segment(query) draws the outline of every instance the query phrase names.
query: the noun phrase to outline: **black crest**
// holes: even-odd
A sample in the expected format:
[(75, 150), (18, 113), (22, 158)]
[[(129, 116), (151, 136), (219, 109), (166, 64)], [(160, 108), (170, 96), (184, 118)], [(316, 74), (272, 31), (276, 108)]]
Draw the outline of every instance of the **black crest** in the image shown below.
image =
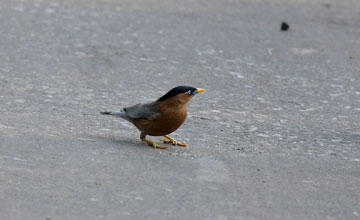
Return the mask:
[(178, 94), (188, 92), (190, 89), (191, 93), (191, 94), (189, 95), (194, 94), (194, 93), (197, 89), (193, 87), (187, 86), (180, 86), (176, 87), (172, 89), (167, 93), (163, 96), (158, 99), (157, 101), (163, 101), (172, 97), (176, 96)]

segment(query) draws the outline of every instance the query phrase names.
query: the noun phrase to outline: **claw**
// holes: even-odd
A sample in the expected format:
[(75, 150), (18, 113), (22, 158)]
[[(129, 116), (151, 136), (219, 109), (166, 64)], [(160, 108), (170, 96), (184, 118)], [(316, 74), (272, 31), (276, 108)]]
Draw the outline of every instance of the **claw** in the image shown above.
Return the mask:
[(166, 149), (169, 147), (161, 145), (160, 145), (156, 143), (155, 142), (150, 140), (144, 139), (143, 141), (147, 143), (149, 145), (154, 147), (155, 148)]
[(177, 141), (173, 138), (167, 135), (163, 136), (169, 140), (160, 139), (161, 142), (164, 143), (171, 143), (171, 144), (185, 147), (189, 145), (185, 143), (187, 142), (183, 142)]

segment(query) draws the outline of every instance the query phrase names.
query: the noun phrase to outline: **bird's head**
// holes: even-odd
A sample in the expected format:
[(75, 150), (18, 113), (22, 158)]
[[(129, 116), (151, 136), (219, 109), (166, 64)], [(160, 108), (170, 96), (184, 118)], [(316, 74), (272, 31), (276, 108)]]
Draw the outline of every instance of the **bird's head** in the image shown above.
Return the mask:
[(174, 99), (178, 100), (181, 103), (186, 103), (190, 101), (192, 97), (198, 93), (204, 92), (206, 90), (201, 88), (196, 88), (189, 86), (178, 86), (172, 89), (163, 96), (158, 99), (157, 101), (164, 101)]

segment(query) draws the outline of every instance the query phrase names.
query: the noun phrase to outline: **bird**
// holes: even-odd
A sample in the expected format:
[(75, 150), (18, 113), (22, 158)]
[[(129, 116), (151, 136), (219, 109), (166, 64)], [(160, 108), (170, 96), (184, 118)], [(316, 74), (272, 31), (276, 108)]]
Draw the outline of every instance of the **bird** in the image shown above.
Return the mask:
[(167, 146), (161, 145), (146, 138), (147, 135), (152, 136), (162, 136), (167, 139), (160, 139), (161, 143), (176, 145), (185, 147), (189, 145), (185, 142), (178, 141), (168, 135), (178, 129), (184, 122), (187, 116), (187, 105), (194, 95), (206, 91), (205, 89), (188, 86), (177, 86), (166, 93), (155, 101), (143, 104), (138, 104), (128, 107), (123, 108), (121, 111), (116, 112), (106, 111), (101, 112), (99, 114), (119, 117), (128, 121), (135, 125), (136, 128), (141, 131), (140, 140), (155, 148), (167, 149)]

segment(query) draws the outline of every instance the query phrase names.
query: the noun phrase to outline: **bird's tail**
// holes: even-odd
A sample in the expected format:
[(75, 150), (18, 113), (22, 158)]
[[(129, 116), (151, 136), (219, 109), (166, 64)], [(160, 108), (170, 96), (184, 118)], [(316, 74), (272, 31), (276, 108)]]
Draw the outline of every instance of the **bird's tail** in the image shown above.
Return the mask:
[(126, 116), (125, 112), (117, 112), (103, 111), (105, 112), (100, 112), (100, 114), (105, 115), (118, 116), (116, 117), (126, 118)]

